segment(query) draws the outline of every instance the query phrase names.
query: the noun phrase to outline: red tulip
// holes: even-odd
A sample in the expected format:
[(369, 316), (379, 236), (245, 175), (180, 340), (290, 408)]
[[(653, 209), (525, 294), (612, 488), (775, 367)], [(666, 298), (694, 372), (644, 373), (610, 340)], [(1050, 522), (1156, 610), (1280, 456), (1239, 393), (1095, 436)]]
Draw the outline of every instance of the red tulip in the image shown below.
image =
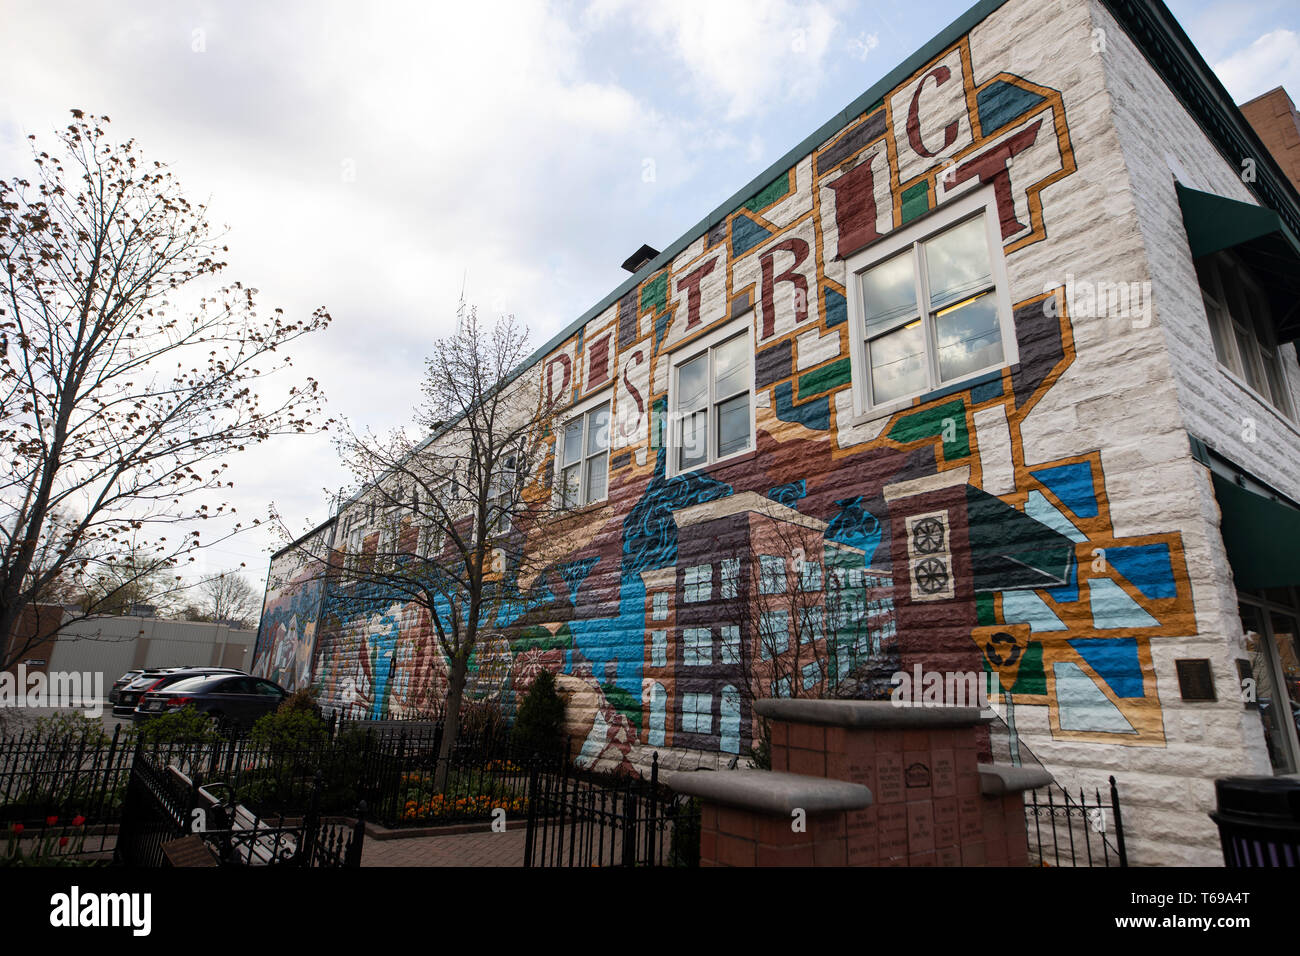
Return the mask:
[(47, 826), (53, 826), (57, 824), (58, 820), (57, 815), (51, 815), (46, 818), (46, 822)]
[(78, 815), (72, 820), (72, 826), (80, 826), (84, 824), (85, 820), (84, 816)]
[(14, 823), (13, 826), (13, 832), (16, 834), (20, 834), (24, 831), (24, 826), (20, 823)]
[(61, 848), (67, 846), (69, 842), (69, 838), (66, 836), (62, 836), (59, 841), (59, 845)]

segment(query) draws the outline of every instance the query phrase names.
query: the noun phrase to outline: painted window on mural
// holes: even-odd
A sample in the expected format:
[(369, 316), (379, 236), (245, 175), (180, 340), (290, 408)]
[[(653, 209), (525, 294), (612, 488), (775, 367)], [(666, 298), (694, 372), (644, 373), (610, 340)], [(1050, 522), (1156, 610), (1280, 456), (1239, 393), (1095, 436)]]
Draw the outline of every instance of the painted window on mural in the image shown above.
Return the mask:
[(712, 636), (710, 628), (685, 628), (683, 632), (683, 663), (687, 666), (712, 664)]
[(803, 680), (802, 685), (805, 690), (810, 690), (815, 687), (822, 680), (821, 664), (817, 660), (803, 666), (801, 670)]
[(668, 595), (666, 591), (660, 591), (653, 594), (652, 599), (652, 620), (666, 620), (668, 616)]
[(653, 746), (663, 746), (666, 741), (667, 711), (667, 692), (662, 684), (655, 682), (650, 686), (650, 713), (648, 743)]
[(1247, 268), (1227, 253), (1218, 253), (1198, 259), (1196, 266), (1216, 356), (1219, 364), (1241, 379), (1261, 398), (1288, 417), (1293, 415), (1285, 372), (1280, 358), (1266, 296)]
[(726, 664), (740, 664), (740, 630), (738, 626), (723, 626), (720, 631), (721, 643), (720, 651), (721, 663)]
[(762, 659), (770, 659), (783, 653), (789, 648), (789, 617), (785, 610), (762, 612), (759, 623), (760, 651)]
[(861, 374), (855, 376), (859, 408), (865, 410), (887, 406), (1003, 366), (1008, 360), (1010, 316), (995, 215), (990, 215), (986, 201), (960, 202), (852, 259), (850, 295), (854, 303), (857, 333), (854, 351)]
[(822, 630), (822, 607), (808, 607), (799, 610), (800, 622), (800, 643), (811, 643), (820, 638)]
[(672, 382), (673, 459), (676, 471), (689, 471), (752, 448), (753, 414), (751, 395), (753, 374), (751, 341), (747, 330), (707, 346), (704, 350), (675, 363)]
[(789, 677), (784, 677), (780, 679), (772, 682), (770, 688), (771, 696), (779, 698), (787, 698), (791, 696), (791, 683)]
[(733, 599), (737, 597), (740, 571), (740, 559), (724, 559), (721, 563), (721, 598), (726, 599)]
[(740, 747), (741, 703), (740, 694), (733, 685), (726, 685), (722, 688), (720, 710), (721, 718), (720, 734), (721, 734), (720, 748), (723, 752), (739, 753)]
[(822, 567), (818, 562), (804, 560), (800, 566), (801, 588), (806, 591), (815, 592), (822, 590), (823, 584), (823, 572)]
[(657, 667), (665, 667), (667, 664), (667, 632), (663, 630), (657, 630), (652, 632), (651, 637), (651, 665)]
[(713, 695), (708, 693), (685, 693), (682, 697), (682, 730), (688, 733), (711, 734), (713, 726)]
[(699, 565), (685, 568), (684, 576), (683, 601), (687, 603), (696, 603), (710, 600), (712, 596), (712, 565)]
[(610, 407), (607, 401), (565, 422), (560, 439), (560, 503), (563, 508), (579, 507), (604, 499), (607, 495)]
[(777, 594), (784, 593), (786, 588), (785, 560), (779, 556), (760, 555), (760, 594)]

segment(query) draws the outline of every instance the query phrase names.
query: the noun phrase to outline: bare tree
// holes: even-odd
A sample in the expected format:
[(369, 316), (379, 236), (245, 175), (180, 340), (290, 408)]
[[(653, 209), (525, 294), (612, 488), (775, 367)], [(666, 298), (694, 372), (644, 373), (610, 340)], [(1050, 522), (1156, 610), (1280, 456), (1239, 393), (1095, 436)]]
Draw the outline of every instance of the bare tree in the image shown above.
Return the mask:
[[(752, 714), (753, 701), (772, 697), (805, 698), (858, 697), (864, 693), (856, 675), (872, 655), (869, 619), (872, 596), (886, 594), (889, 588), (872, 586), (860, 551), (824, 539), (821, 523), (771, 500), (752, 516), (746, 548), (723, 563), (723, 598), (718, 607), (719, 620), (739, 636), (730, 653), (739, 677), (735, 684), (745, 709)], [(757, 719), (756, 756), (762, 761), (769, 743), (767, 723)]]
[(501, 617), (519, 597), (517, 580), (530, 574), (538, 555), (524, 552), (524, 540), (550, 510), (552, 489), (541, 473), (551, 418), (535, 380), (514, 375), (528, 354), (527, 333), (506, 316), (485, 328), (475, 311), (461, 304), (455, 333), (439, 340), (426, 364), (422, 401), (409, 430), (399, 429), (381, 437), (344, 428), (336, 444), (354, 479), (353, 496), (340, 510), (331, 557), (311, 556), (316, 567), (327, 570), (333, 605), (349, 618), (368, 611), (382, 612), (399, 603), (405, 615), (426, 614), (432, 643), (446, 679), (440, 774), (457, 739), (471, 659), (490, 640), (502, 638)]
[(261, 593), (235, 569), (204, 577), (196, 587), (199, 603), (192, 609), (198, 611), (197, 615), (191, 614), (189, 619), (232, 623), (248, 629), (255, 626), (262, 601)]
[[(58, 156), (41, 150), (32, 136), (33, 171), (0, 184), (0, 441), (7, 452), (0, 464), (0, 638), (9, 641), (22, 612), (61, 578), (92, 573), (94, 564), (133, 550), (149, 559), (136, 569), (143, 576), (171, 568), (201, 544), (193, 525), (233, 511), (218, 499), (228, 485), (226, 456), (276, 435), (310, 431), (322, 397), (314, 380), (286, 386), (269, 401), (258, 394), (262, 379), (289, 364), (288, 345), (330, 321), (323, 309), (302, 321), (288, 321), (280, 310), (259, 315), (254, 290), (236, 282), (220, 285), (226, 248), (208, 224), (205, 206), (191, 204), (162, 163), (146, 161), (133, 141), (114, 143), (108, 137), (108, 119), (73, 111), (73, 120), (59, 135)], [(26, 649), (18, 640), (6, 655), (20, 657)], [(86, 616), (102, 609), (92, 601)]]

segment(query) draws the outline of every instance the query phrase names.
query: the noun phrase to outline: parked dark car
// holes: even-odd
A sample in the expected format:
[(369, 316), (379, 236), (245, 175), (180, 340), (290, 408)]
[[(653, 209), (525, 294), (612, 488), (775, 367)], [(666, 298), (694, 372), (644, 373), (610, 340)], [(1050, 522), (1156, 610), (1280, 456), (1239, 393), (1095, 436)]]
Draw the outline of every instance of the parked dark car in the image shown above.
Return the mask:
[(119, 690), (117, 699), (113, 704), (113, 715), (121, 717), (132, 717), (143, 693), (150, 690), (157, 690), (189, 677), (223, 674), (243, 674), (240, 670), (233, 668), (196, 665), (147, 669), (129, 683)]
[(166, 688), (152, 689), (143, 695), (133, 715), (136, 721), (144, 720), (189, 706), (211, 717), (223, 726), (247, 729), (260, 717), (275, 710), (288, 695), (287, 691), (273, 682), (243, 674), (226, 674), (191, 677), (170, 683)]
[(120, 690), (133, 681), (144, 672), (140, 669), (136, 669), (128, 671), (116, 680), (110, 690), (108, 697), (110, 704), (116, 704), (117, 702)]

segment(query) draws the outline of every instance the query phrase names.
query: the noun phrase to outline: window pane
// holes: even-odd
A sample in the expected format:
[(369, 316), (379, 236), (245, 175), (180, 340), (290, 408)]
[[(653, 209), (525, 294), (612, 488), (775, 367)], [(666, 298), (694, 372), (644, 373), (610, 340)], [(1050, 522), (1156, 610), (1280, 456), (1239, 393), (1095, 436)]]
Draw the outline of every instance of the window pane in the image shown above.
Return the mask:
[(707, 411), (702, 410), (683, 417), (681, 425), (682, 446), (680, 450), (679, 467), (683, 469), (694, 467), (707, 462)]
[(978, 370), (1002, 363), (1003, 356), (995, 295), (989, 292), (935, 314), (935, 326), (939, 364), (940, 380), (946, 382)]
[(715, 399), (726, 397), (749, 389), (749, 361), (748, 336), (741, 335), (719, 346), (713, 351), (714, 395)]
[(913, 254), (911, 249), (874, 267), (863, 273), (860, 280), (863, 298), (864, 315), (868, 335), (881, 331), (897, 321), (916, 312), (916, 293)]
[(1266, 385), (1263, 380), (1259, 365), (1257, 347), (1252, 335), (1240, 327), (1234, 325), (1234, 329), (1238, 350), (1243, 368), (1243, 373), (1251, 387), (1261, 394), (1266, 394)]
[(591, 458), (587, 461), (585, 501), (590, 502), (600, 500), (606, 496), (606, 487), (608, 458), (604, 453)]
[(873, 404), (879, 404), (925, 390), (927, 379), (922, 323), (918, 320), (868, 343)]
[(705, 354), (681, 366), (678, 371), (678, 411), (690, 411), (703, 406), (707, 403), (708, 391), (707, 371), (708, 367), (708, 356)]
[(749, 411), (749, 395), (746, 393), (720, 403), (718, 407), (718, 456), (722, 457), (749, 447), (750, 416)]
[(1231, 349), (1230, 339), (1231, 333), (1231, 322), (1226, 311), (1214, 300), (1203, 293), (1203, 299), (1217, 360), (1223, 365), (1240, 372), (1235, 362)]
[(578, 461), (581, 455), (583, 428), (583, 420), (579, 418), (567, 424), (564, 431), (563, 452), (563, 464), (570, 464)]
[(925, 244), (931, 306), (935, 309), (954, 303), (992, 284), (986, 228), (982, 214), (930, 240)]
[(562, 473), (561, 482), (561, 491), (562, 505), (567, 508), (577, 504), (579, 486), (579, 465), (575, 464), (565, 468)]
[(1280, 362), (1275, 354), (1264, 359), (1265, 368), (1270, 388), (1270, 393), (1273, 404), (1279, 409), (1285, 412), (1288, 408), (1288, 403), (1286, 397), (1286, 386)]
[(608, 405), (604, 405), (588, 414), (588, 422), (586, 451), (588, 455), (601, 451), (607, 450), (609, 446), (609, 424), (610, 414)]

